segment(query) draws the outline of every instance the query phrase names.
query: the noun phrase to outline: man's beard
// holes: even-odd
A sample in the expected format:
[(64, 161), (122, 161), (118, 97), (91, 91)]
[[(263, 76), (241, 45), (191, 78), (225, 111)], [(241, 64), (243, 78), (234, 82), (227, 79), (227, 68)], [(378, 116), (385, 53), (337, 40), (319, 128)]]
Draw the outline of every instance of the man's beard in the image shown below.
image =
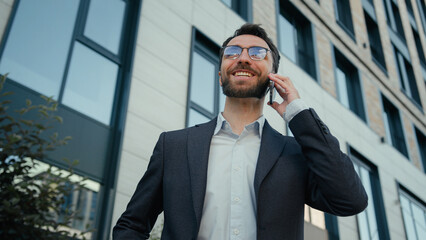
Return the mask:
[(236, 85), (231, 83), (228, 77), (224, 76), (222, 76), (222, 90), (224, 94), (225, 95), (229, 97), (240, 98), (250, 98), (254, 97), (260, 99), (264, 97), (269, 84), (268, 78), (264, 79), (260, 79), (255, 85), (247, 89), (237, 89)]

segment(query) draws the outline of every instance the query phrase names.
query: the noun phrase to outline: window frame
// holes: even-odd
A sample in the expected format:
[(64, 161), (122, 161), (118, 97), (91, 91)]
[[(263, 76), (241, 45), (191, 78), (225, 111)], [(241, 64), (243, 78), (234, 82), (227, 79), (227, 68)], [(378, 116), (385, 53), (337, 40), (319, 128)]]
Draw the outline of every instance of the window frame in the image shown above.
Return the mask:
[[(401, 215), (404, 226), (404, 231), (406, 239), (408, 239), (407, 232), (407, 224), (405, 221), (404, 215), (401, 202), (400, 200), (401, 196), (402, 195), (409, 200), (411, 212), (412, 210), (411, 204), (415, 204), (416, 205), (425, 212), (425, 220), (426, 218), (426, 203), (414, 194), (403, 185), (401, 183), (397, 182), (398, 201), (400, 206)], [(416, 232), (416, 237), (417, 235), (417, 230)], [(419, 239), (418, 236), (417, 239)], [(414, 226), (415, 228), (415, 223)]]
[(394, 0), (383, 0), (385, 11), (385, 15), (388, 26), (389, 32), (392, 32), (397, 37), (405, 44), (406, 44), (406, 37), (404, 32), (404, 28), (402, 22), (401, 15), (399, 11), (398, 1)]
[[(356, 42), (355, 32), (354, 27), (351, 9), (350, 4), (350, 0), (333, 0), (335, 17), (337, 23), (352, 39)], [(347, 16), (342, 18), (341, 20), (341, 16)], [(339, 11), (342, 10), (343, 12)]]
[[(426, 134), (425, 134), (419, 129), (414, 125), (413, 124), (413, 129), (414, 135), (416, 142), (417, 150), (419, 158), (419, 161), (421, 165), (423, 171), (426, 175)], [(419, 138), (420, 135), (420, 140)]]
[(231, 7), (222, 0), (220, 0), (223, 4), (231, 9), (243, 19), (248, 22), (252, 22), (253, 20), (253, 6), (252, 1), (254, 0), (231, 0)]
[(426, 37), (426, 4), (420, 0), (416, 0), (418, 10), (421, 21), (423, 27), (423, 31)]
[(402, 91), (418, 109), (422, 111), (421, 100), (413, 67), (409, 59), (406, 58), (399, 50), (396, 46), (393, 46), (393, 52), (395, 61), (396, 69), (398, 76), (401, 93)]
[[(366, 25), (367, 35), (369, 40), (370, 50), (371, 57), (373, 61), (386, 75), (387, 73), (386, 60), (384, 56), (383, 45), (382, 47), (380, 32), (377, 22), (374, 19), (369, 12), (364, 9), (364, 16)], [(374, 51), (378, 53), (377, 54), (379, 58), (375, 57)]]
[[(368, 124), (367, 119), (367, 115), (364, 94), (362, 90), (362, 83), (359, 70), (346, 58), (346, 56), (334, 46), (332, 52), (333, 60), (334, 74), (336, 82), (336, 86), (338, 85), (337, 76), (337, 70), (338, 68), (345, 73), (346, 89), (345, 89), (348, 96), (349, 105), (348, 109), (352, 112), (359, 118), (363, 121)], [(337, 86), (336, 90), (338, 97), (340, 103), (340, 93)]]
[[(379, 239), (388, 240), (390, 239), (389, 229), (387, 223), (386, 212), (384, 204), (383, 196), (379, 173), (377, 166), (370, 161), (365, 157), (362, 154), (349, 144), (347, 144), (348, 154), (353, 163), (355, 168), (363, 168), (367, 170), (369, 174), (370, 181), (370, 185), (372, 192), (373, 196), (372, 196), (377, 227)], [(360, 230), (360, 225), (358, 215), (356, 219), (357, 225), (358, 235)]]
[[(394, 148), (405, 157), (410, 160), (408, 149), (407, 139), (405, 133), (404, 126), (402, 120), (401, 113), (397, 107), (387, 98), (382, 94), (381, 95), (382, 117), (384, 117), (383, 122), (388, 122), (385, 125), (386, 136), (384, 137), (387, 139), (387, 143)], [(391, 111), (388, 115), (387, 109)], [(386, 126), (388, 125), (388, 129)]]
[[(193, 53), (196, 52), (207, 59), (211, 63), (215, 64), (215, 72), (217, 73), (220, 71), (219, 60), (219, 53), (220, 47), (201, 32), (193, 26), (192, 31), (192, 37), (191, 50), (190, 61), (188, 85), (187, 96), (187, 100), (186, 115), (185, 126), (189, 127), (189, 115), (191, 109), (199, 113), (207, 118), (212, 119), (216, 117), (219, 113), (220, 109), (220, 94), (221, 88), (219, 84), (219, 76), (215, 73), (214, 84), (214, 100), (214, 111), (210, 112), (191, 100), (191, 96), (190, 96), (192, 84)], [(217, 52), (217, 55), (214, 53)]]
[[(293, 31), (295, 31), (295, 41), (294, 52), (296, 55), (296, 62), (293, 62), (290, 58), (289, 60), (295, 64), (311, 77), (315, 81), (319, 83), (320, 81), (318, 59), (316, 41), (314, 41), (315, 37), (315, 29), (313, 25), (308, 18), (301, 13), (295, 5), (288, 0), (277, 0), (276, 3), (276, 20), (278, 24), (281, 17), (285, 18), (293, 27)], [(277, 46), (279, 51), (288, 58), (282, 51), (282, 42), (279, 36), (282, 30), (277, 23), (277, 32), (278, 42)], [(304, 47), (309, 49), (305, 51), (301, 50), (300, 45), (297, 39), (300, 34), (303, 34), (303, 43)], [(307, 64), (307, 62), (302, 62), (300, 52), (302, 52), (304, 56), (311, 64)], [(307, 69), (304, 67), (307, 65), (312, 66), (311, 68)], [(285, 14), (283, 14), (284, 9), (286, 9)], [(286, 14), (290, 19), (289, 21), (286, 16)], [(310, 58), (306, 58), (307, 55)]]

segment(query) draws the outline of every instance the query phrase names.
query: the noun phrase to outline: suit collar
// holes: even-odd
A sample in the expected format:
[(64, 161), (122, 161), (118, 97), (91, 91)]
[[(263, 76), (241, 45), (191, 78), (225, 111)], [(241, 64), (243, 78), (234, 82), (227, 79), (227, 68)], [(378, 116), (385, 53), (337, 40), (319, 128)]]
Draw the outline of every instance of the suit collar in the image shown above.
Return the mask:
[[(224, 128), (224, 125), (226, 125), (230, 126), (228, 122), (224, 117), (222, 113), (219, 113), (217, 118), (214, 133), (213, 135), (216, 135), (220, 130)], [(262, 114), (259, 118), (250, 124), (245, 127), (250, 127), (250, 125), (254, 125), (257, 123), (256, 127), (260, 137), (261, 136), (262, 136), (265, 119), (264, 115)]]
[(197, 222), (197, 226), (199, 227), (203, 208), (205, 193), (206, 189), (207, 175), (208, 160), (209, 156), (210, 146), (213, 134), (217, 121), (217, 117), (209, 122), (204, 124), (197, 125), (189, 129), (187, 150), (188, 154), (188, 160), (191, 183), (191, 188), (193, 204)]
[(286, 142), (280, 133), (275, 130), (271, 127), (266, 120), (264, 125), (261, 143), (255, 174), (254, 183), (254, 187), (255, 193), (257, 198), (259, 190), (261, 183), (277, 161), (285, 146)]

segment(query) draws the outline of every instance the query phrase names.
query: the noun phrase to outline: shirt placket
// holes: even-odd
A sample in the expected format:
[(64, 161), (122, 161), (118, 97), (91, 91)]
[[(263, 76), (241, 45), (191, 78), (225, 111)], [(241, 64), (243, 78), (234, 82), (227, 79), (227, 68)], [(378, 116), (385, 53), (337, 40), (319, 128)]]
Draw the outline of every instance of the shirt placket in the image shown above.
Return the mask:
[(243, 236), (244, 231), (243, 226), (243, 220), (244, 222), (243, 213), (244, 213), (243, 202), (244, 201), (243, 197), (244, 172), (243, 174), (244, 165), (243, 167), (244, 162), (243, 160), (242, 153), (244, 150), (242, 142), (246, 133), (245, 129), (242, 134), (235, 140), (232, 153), (231, 164), (232, 169), (231, 174), (231, 215), (230, 238), (231, 240), (244, 239)]

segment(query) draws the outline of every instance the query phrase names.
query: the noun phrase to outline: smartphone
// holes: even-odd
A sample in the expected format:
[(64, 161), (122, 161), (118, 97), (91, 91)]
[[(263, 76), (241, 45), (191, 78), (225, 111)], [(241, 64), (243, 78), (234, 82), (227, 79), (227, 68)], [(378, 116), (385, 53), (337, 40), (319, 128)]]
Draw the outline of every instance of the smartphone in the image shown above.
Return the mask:
[(269, 88), (268, 86), (269, 94), (269, 103), (272, 104), (275, 96), (274, 86), (274, 82), (270, 80), (269, 81)]

